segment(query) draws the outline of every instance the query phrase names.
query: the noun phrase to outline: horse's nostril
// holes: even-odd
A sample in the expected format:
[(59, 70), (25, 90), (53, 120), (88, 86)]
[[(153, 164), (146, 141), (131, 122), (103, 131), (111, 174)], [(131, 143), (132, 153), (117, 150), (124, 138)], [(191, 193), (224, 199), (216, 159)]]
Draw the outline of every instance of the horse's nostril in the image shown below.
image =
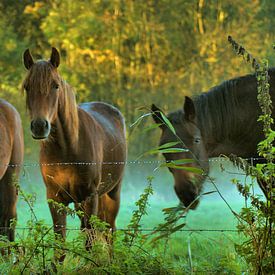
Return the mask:
[(31, 121), (31, 126), (30, 124), (31, 128), (32, 129), (33, 129), (35, 124), (35, 122), (33, 121)]
[(50, 126), (49, 122), (45, 119), (39, 118), (32, 120), (30, 125), (33, 136), (33, 137), (41, 139), (47, 137), (49, 133)]
[(44, 126), (47, 130), (49, 128), (49, 124), (47, 120), (44, 120)]
[(175, 186), (174, 187), (176, 193), (181, 202), (183, 203), (185, 207), (189, 207), (191, 203), (191, 209), (195, 208), (198, 203), (198, 201), (197, 196), (199, 195), (198, 191), (192, 183), (191, 181), (187, 181), (183, 182), (183, 181), (181, 182), (177, 182)]

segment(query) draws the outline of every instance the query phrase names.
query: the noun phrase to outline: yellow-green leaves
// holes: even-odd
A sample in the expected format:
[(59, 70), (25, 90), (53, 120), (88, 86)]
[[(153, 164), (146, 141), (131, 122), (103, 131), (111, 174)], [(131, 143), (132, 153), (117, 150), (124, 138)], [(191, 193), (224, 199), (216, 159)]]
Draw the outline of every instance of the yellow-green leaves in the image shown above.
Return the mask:
[(168, 162), (161, 165), (161, 167), (166, 167), (176, 169), (183, 170), (197, 174), (203, 174), (203, 169), (191, 166), (182, 166), (187, 163), (193, 163), (194, 161), (192, 160), (191, 162), (187, 159), (185, 164), (183, 159), (183, 164), (179, 165), (180, 164), (176, 164), (172, 161), (173, 162)]
[(161, 112), (160, 113), (161, 117), (165, 124), (172, 132), (176, 137), (176, 132), (173, 126), (167, 117)]
[(188, 152), (189, 150), (185, 148), (182, 148), (172, 147), (179, 144), (181, 142), (168, 142), (170, 143), (166, 143), (148, 151), (149, 152), (145, 153), (151, 155), (161, 153), (165, 154), (170, 153), (177, 153)]

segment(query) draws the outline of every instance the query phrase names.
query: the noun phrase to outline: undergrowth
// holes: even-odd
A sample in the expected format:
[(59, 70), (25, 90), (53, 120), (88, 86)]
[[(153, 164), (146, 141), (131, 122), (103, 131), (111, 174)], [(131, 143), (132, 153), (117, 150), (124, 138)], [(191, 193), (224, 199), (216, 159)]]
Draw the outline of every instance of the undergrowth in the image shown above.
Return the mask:
[[(39, 219), (39, 212), (36, 206), (36, 195), (27, 194), (20, 190), (20, 197), (24, 199), (26, 207), (31, 214), (29, 221), (25, 223), (23, 232), (17, 228), (16, 242), (11, 243), (3, 239), (0, 244), (2, 248), (10, 249), (10, 253), (0, 257), (0, 274), (193, 274), (219, 274), (224, 271), (230, 274), (238, 274), (240, 270), (245, 270), (243, 264), (234, 252), (233, 243), (228, 237), (219, 232), (214, 241), (212, 235), (183, 232), (174, 232), (173, 237), (169, 235), (154, 242), (151, 241), (158, 235), (145, 235), (143, 229), (151, 226), (148, 222), (144, 223), (151, 216), (152, 207), (149, 203), (149, 199), (152, 195), (153, 190), (152, 186), (153, 178), (149, 177), (147, 185), (137, 201), (129, 223), (124, 230), (118, 230), (111, 237), (106, 224), (94, 216), (91, 221), (94, 229), (93, 247), (89, 252), (84, 248), (88, 232), (82, 232), (78, 229), (70, 230), (65, 243), (60, 239), (56, 239), (53, 232), (53, 228), (44, 221)], [(55, 251), (67, 254), (62, 265), (54, 259)], [(61, 205), (60, 210), (74, 216), (82, 214), (72, 209), (66, 209)], [(105, 240), (112, 238), (112, 245)], [(159, 215), (158, 211), (154, 209), (154, 215)], [(219, 247), (227, 247), (227, 249), (219, 249)], [(149, 217), (144, 217), (148, 213)]]
[(263, 162), (252, 166), (241, 159), (236, 157), (232, 158), (235, 164), (245, 170), (247, 174), (257, 181), (265, 194), (265, 198), (254, 194), (253, 189), (253, 184), (248, 185), (235, 180), (234, 181), (239, 191), (248, 203), (246, 205), (239, 214), (238, 230), (247, 238), (242, 244), (236, 244), (236, 250), (246, 261), (249, 265), (251, 274), (270, 274), (274, 272), (275, 268), (275, 242), (274, 233), (275, 213), (274, 209), (275, 181), (275, 167), (274, 163), (275, 157), (275, 133), (272, 129), (273, 122), (272, 113), (272, 103), (269, 91), (270, 86), (269, 82), (268, 65), (268, 61), (264, 60), (260, 62), (229, 36), (228, 40), (237, 54), (243, 57), (246, 62), (250, 63), (255, 71), (257, 82), (258, 96), (258, 100), (262, 113), (258, 120), (263, 126), (264, 140), (259, 143), (257, 148), (259, 156), (263, 158)]
[[(79, 231), (72, 240), (64, 241), (53, 234), (53, 228), (46, 225), (44, 221), (36, 218), (35, 212), (33, 206), (35, 199), (34, 195), (27, 194), (19, 188), (20, 195), (27, 204), (31, 213), (31, 219), (27, 222), (24, 234), (18, 237), (15, 242), (9, 242), (4, 238), (1, 239), (0, 246), (6, 252), (0, 258), (1, 274), (62, 274), (67, 273), (80, 274), (177, 274), (174, 265), (156, 252), (152, 253), (149, 249), (150, 248), (145, 242), (140, 230), (140, 222), (146, 211), (149, 196), (153, 193), (152, 184), (153, 177), (148, 179), (148, 185), (144, 190), (136, 204), (137, 208), (133, 213), (131, 221), (125, 231), (118, 231), (111, 234), (107, 223), (100, 221), (96, 216), (92, 216), (90, 222), (93, 228), (92, 232), (89, 230)], [(65, 211), (71, 215), (81, 215), (81, 213), (72, 209), (66, 208), (62, 205), (56, 205), (61, 211)], [(85, 250), (85, 242), (88, 234), (92, 235), (93, 242), (91, 250)], [(65, 254), (66, 256), (63, 263), (59, 263), (56, 259), (56, 254)]]

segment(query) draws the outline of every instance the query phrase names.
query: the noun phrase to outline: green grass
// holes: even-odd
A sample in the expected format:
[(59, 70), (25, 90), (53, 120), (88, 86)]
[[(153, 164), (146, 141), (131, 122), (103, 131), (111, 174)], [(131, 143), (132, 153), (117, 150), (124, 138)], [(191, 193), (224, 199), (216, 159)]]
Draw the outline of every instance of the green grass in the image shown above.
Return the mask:
[[(226, 204), (216, 192), (203, 197), (197, 209), (189, 212), (185, 221), (186, 225), (181, 232), (176, 232), (167, 243), (161, 241), (154, 249), (149, 246), (151, 253), (156, 253), (163, 256), (172, 263), (179, 270), (190, 270), (190, 265), (192, 265), (193, 270), (198, 273), (211, 274), (219, 274), (224, 272), (230, 274), (239, 274), (246, 269), (245, 264), (238, 256), (234, 249), (234, 243), (242, 241), (237, 232), (223, 232), (222, 230), (232, 230), (236, 229), (236, 219)], [(139, 197), (147, 183), (146, 176), (154, 176), (153, 184), (154, 192), (149, 202), (148, 213), (141, 221), (142, 228), (147, 230), (152, 228), (163, 221), (163, 215), (161, 210), (166, 207), (177, 206), (178, 200), (173, 189), (173, 179), (167, 170), (158, 170), (154, 173), (154, 166), (144, 165), (139, 167), (128, 165), (123, 185), (121, 200), (121, 206), (117, 222), (117, 229), (125, 229), (131, 218), (132, 212), (136, 209), (135, 202)], [(34, 211), (38, 219), (44, 220), (46, 224), (51, 225), (52, 221), (46, 200), (45, 188), (40, 175), (39, 167), (26, 167), (21, 182), (22, 189), (28, 192), (36, 194), (36, 202), (34, 206)], [(214, 177), (217, 185), (220, 191), (234, 211), (238, 212), (244, 204), (243, 199), (239, 196), (235, 187), (230, 183), (230, 179), (237, 176), (231, 174), (237, 172), (228, 163), (226, 171), (221, 174), (217, 164), (212, 167), (211, 177)], [(31, 213), (29, 207), (21, 198), (18, 203), (18, 224), (17, 234), (24, 235), (24, 230), (19, 228), (26, 228), (26, 223), (31, 217)], [(68, 239), (74, 239), (78, 231), (79, 226), (79, 222), (78, 218), (68, 217), (67, 223), (68, 231)], [(210, 183), (205, 183), (205, 191), (210, 191), (215, 189)]]
[[(153, 183), (154, 194), (150, 197), (148, 215), (143, 219), (142, 223), (145, 228), (151, 228), (163, 220), (163, 216), (161, 210), (166, 207), (175, 206), (178, 202), (173, 187), (173, 179), (169, 172), (164, 169), (154, 172), (154, 166), (150, 167), (142, 166), (137, 168), (129, 166), (126, 172), (121, 195), (121, 206), (117, 222), (117, 227), (122, 228), (127, 225), (131, 217), (132, 211), (136, 208), (135, 203), (139, 197), (147, 183), (147, 176), (154, 176)], [(188, 215), (187, 220), (189, 227), (196, 229), (202, 228), (213, 229), (234, 229), (236, 222), (234, 217), (227, 206), (217, 193), (203, 196), (199, 205), (195, 211), (190, 211)], [(36, 215), (38, 219), (44, 219), (47, 223), (51, 224), (51, 218), (46, 199), (46, 190), (40, 174), (39, 167), (26, 167), (23, 175), (21, 179), (21, 187), (26, 193), (36, 194), (36, 202), (34, 208)], [(220, 191), (234, 210), (238, 212), (244, 203), (242, 198), (238, 194), (236, 189), (230, 182), (230, 176), (216, 177), (215, 181)], [(30, 217), (29, 207), (21, 197), (18, 203), (18, 225), (23, 226)], [(78, 218), (73, 219), (69, 218), (68, 223), (68, 227), (78, 225)], [(212, 191), (216, 189), (209, 183), (205, 183), (205, 191)], [(220, 172), (215, 170), (210, 176), (216, 175)]]

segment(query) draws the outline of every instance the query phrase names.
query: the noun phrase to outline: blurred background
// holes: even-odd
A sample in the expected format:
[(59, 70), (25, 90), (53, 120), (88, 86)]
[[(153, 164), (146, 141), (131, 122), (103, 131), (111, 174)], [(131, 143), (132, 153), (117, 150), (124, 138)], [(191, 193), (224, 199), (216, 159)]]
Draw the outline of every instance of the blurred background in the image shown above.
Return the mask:
[[(33, 1), (28, 0), (0, 0), (0, 96), (15, 105), (22, 115), (26, 136), (26, 158), (30, 157), (36, 144), (30, 139), (28, 119), (25, 109), (25, 99), (20, 91), (25, 72), (22, 62), (22, 55), (25, 49), (29, 48), (36, 59), (49, 58), (52, 45), (61, 52), (61, 62), (60, 71), (64, 79), (75, 88), (78, 102), (101, 100), (113, 104), (121, 110), (125, 117), (128, 128), (139, 117), (148, 111), (153, 102), (165, 111), (171, 111), (182, 107), (184, 95), (192, 95), (203, 92), (227, 79), (252, 72), (250, 67), (236, 57), (227, 41), (227, 36), (230, 35), (256, 57), (269, 59), (270, 64), (274, 64), (275, 54), (271, 44), (274, 42), (275, 2), (271, 0), (245, 0), (241, 1), (231, 0), (151, 0), (144, 1), (124, 0), (80, 0), (76, 1), (64, 0)], [(135, 157), (158, 143), (159, 132), (145, 133), (139, 130), (147, 123), (152, 123), (149, 117), (134, 132), (128, 131), (130, 157)], [(146, 142), (141, 141), (146, 137)]]
[[(32, 140), (29, 130), (29, 119), (26, 111), (24, 93), (21, 92), (21, 84), (26, 72), (22, 63), (22, 53), (29, 47), (35, 59), (49, 58), (52, 46), (56, 47), (61, 53), (60, 73), (75, 89), (78, 102), (93, 101), (105, 101), (118, 107), (126, 118), (129, 153), (128, 160), (134, 160), (150, 148), (157, 146), (160, 133), (158, 129), (144, 133), (144, 128), (153, 123), (150, 117), (143, 118), (136, 127), (130, 127), (138, 118), (149, 112), (151, 104), (155, 103), (166, 112), (181, 108), (185, 95), (195, 95), (205, 91), (225, 80), (251, 72), (250, 66), (245, 64), (233, 52), (227, 40), (229, 34), (256, 57), (269, 59), (270, 65), (274, 64), (275, 54), (273, 49), (275, 17), (275, 1), (269, 0), (238, 0), (149, 0), (145, 1), (123, 0), (84, 0), (80, 1), (62, 0), (35, 1), (25, 0), (0, 0), (0, 97), (10, 101), (19, 111), (23, 121), (25, 133), (25, 164), (38, 162), (39, 144)], [(155, 170), (155, 165), (133, 165), (127, 166), (122, 195), (122, 210), (118, 222), (121, 227), (127, 222), (135, 201), (146, 185), (146, 176), (154, 176), (153, 185), (155, 191), (151, 203), (157, 210), (150, 217), (150, 222), (161, 213), (161, 208), (178, 202), (173, 189), (173, 179), (167, 170)], [(197, 211), (192, 211), (190, 217), (194, 225), (203, 224), (214, 226), (213, 217), (220, 216), (219, 221), (228, 219), (228, 227), (234, 224), (232, 215), (217, 193), (204, 197)], [(26, 165), (22, 174), (21, 186), (28, 192), (34, 192), (38, 198), (38, 207), (42, 218), (50, 219), (45, 197), (45, 190), (38, 166)], [(243, 202), (230, 180), (237, 172), (227, 162), (226, 167), (234, 174), (222, 172), (214, 161), (211, 172), (228, 200), (235, 203), (238, 211)], [(24, 202), (19, 201), (19, 220), (23, 225), (28, 217)], [(214, 187), (206, 183), (206, 191)], [(207, 213), (213, 213), (210, 219)]]

